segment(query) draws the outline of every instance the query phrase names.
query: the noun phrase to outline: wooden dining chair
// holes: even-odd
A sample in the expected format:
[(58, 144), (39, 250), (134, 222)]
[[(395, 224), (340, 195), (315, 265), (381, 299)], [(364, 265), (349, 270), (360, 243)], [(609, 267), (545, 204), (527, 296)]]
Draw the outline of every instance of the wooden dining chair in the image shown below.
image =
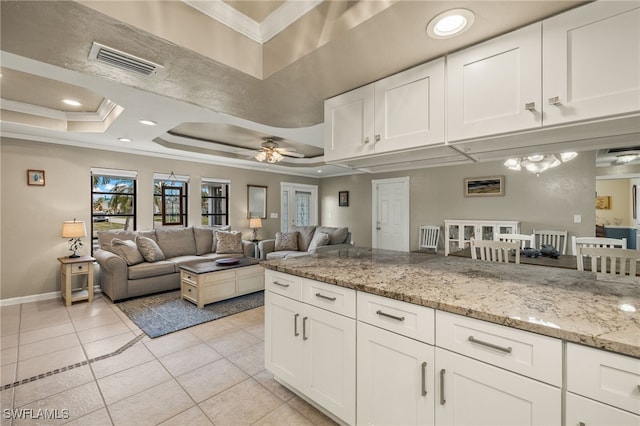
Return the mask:
[(515, 242), (519, 243), (521, 248), (529, 247), (532, 248), (536, 248), (535, 243), (535, 238), (533, 234), (530, 235), (526, 234), (497, 234), (494, 236), (494, 240), (497, 241)]
[[(578, 246), (578, 258), (589, 257), (591, 262), (591, 271), (596, 273), (596, 279), (607, 281), (640, 283), (640, 277), (636, 277), (637, 267), (637, 263), (640, 259), (640, 251), (631, 249), (594, 247), (590, 247)], [(584, 262), (578, 262), (578, 270), (584, 271)]]
[(440, 231), (440, 226), (422, 225), (419, 229), (419, 249), (433, 249), (437, 254), (437, 248), (439, 239)]
[(562, 255), (566, 255), (568, 238), (568, 231), (550, 230), (534, 230), (533, 233), (536, 243), (536, 248), (540, 249), (544, 245), (550, 245), (557, 249)]
[(584, 255), (578, 255), (578, 249), (582, 247), (603, 248), (614, 248), (627, 249), (627, 239), (625, 238), (620, 239), (596, 237), (580, 237), (572, 236), (572, 249), (573, 253), (577, 258), (577, 266), (579, 270), (583, 270), (583, 259)]
[(478, 250), (480, 254), (480, 260), (484, 260), (497, 262), (508, 263), (511, 256), (511, 252), (514, 251), (514, 263), (519, 264), (520, 262), (520, 242), (513, 242), (489, 240), (481, 240), (471, 239), (470, 244), (472, 259), (478, 259)]

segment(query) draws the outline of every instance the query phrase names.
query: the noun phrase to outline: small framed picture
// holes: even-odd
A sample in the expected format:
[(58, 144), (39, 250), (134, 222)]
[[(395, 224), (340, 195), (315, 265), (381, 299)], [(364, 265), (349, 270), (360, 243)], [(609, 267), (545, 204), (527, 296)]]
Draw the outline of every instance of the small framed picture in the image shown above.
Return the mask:
[(349, 206), (349, 192), (347, 191), (339, 191), (339, 206)]
[(598, 209), (602, 209), (607, 210), (611, 208), (611, 197), (609, 196), (597, 196), (596, 199), (595, 204), (595, 208)]
[(499, 196), (504, 196), (504, 176), (487, 176), (489, 177), (467, 178), (464, 179), (464, 197), (476, 197)]
[(45, 171), (43, 170), (27, 170), (27, 181), (28, 185), (37, 186), (44, 186), (45, 184)]

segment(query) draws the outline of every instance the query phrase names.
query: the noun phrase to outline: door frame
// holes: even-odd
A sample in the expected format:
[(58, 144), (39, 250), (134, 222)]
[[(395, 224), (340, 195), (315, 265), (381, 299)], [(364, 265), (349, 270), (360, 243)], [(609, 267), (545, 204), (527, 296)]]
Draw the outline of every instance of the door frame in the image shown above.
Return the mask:
[(372, 179), (372, 221), (371, 225), (372, 239), (372, 248), (378, 248), (377, 235), (377, 231), (378, 195), (377, 189), (379, 184), (400, 183), (402, 184), (402, 190), (404, 209), (405, 213), (403, 219), (404, 223), (403, 230), (403, 235), (404, 247), (403, 251), (410, 252), (410, 179), (409, 175), (404, 177), (384, 179)]
[[(284, 232), (283, 219), (283, 214), (282, 216), (284, 194), (285, 190), (294, 191), (297, 189), (311, 192), (312, 196), (312, 204), (310, 214), (310, 220), (312, 225), (318, 225), (319, 214), (319, 210), (318, 191), (319, 193), (318, 185), (314, 185), (288, 182), (281, 182), (280, 197), (281, 195), (280, 204), (281, 215), (280, 222), (280, 230)], [(289, 223), (286, 228), (287, 230), (291, 224)], [(288, 217), (289, 221), (290, 217)]]

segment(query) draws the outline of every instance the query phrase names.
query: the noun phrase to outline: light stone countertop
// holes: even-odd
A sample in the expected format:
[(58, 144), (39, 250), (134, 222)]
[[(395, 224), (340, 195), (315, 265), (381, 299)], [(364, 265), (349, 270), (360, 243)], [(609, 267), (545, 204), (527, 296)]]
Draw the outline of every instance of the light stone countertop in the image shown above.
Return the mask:
[(269, 269), (466, 316), (640, 358), (640, 284), (615, 283), (596, 280), (593, 273), (553, 267), (507, 264), (421, 253), (408, 253), (355, 247), (290, 259), (262, 261), (262, 265)]

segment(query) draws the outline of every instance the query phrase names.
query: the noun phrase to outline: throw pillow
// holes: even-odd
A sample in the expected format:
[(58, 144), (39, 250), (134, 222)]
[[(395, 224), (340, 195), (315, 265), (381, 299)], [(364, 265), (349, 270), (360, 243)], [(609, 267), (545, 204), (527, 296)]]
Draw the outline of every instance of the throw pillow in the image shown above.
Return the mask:
[(320, 232), (316, 232), (308, 248), (308, 252), (312, 253), (315, 252), (318, 247), (328, 245), (330, 241), (329, 236), (327, 233)]
[(309, 246), (314, 236), (316, 230), (316, 226), (300, 226), (294, 225), (290, 227), (290, 232), (298, 232), (298, 251), (309, 251)]
[(277, 232), (275, 242), (275, 251), (298, 251), (298, 232)]
[(138, 235), (136, 239), (136, 244), (139, 251), (142, 255), (145, 261), (152, 263), (158, 261), (165, 260), (165, 257), (162, 251), (158, 245), (153, 239)]
[(331, 227), (319, 226), (317, 232), (321, 232), (326, 233), (329, 235), (331, 245), (346, 243), (350, 243), (346, 240), (349, 232), (347, 227)]
[(242, 238), (241, 232), (237, 231), (216, 231), (216, 240), (217, 242), (216, 253), (224, 254), (243, 253)]
[(137, 246), (135, 242), (131, 240), (124, 240), (113, 238), (111, 242), (112, 251), (119, 256), (123, 258), (126, 262), (128, 266), (136, 265), (145, 261), (142, 255), (138, 250)]

